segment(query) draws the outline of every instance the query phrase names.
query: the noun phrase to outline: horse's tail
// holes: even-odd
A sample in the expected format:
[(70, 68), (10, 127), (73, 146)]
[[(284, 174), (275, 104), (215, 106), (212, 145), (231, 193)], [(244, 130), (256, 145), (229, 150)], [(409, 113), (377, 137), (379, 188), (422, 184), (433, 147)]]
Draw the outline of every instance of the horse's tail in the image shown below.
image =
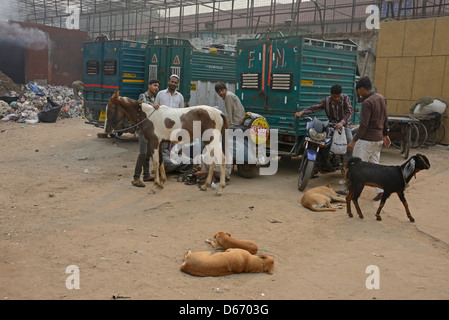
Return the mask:
[(221, 130), (222, 146), (222, 151), (225, 155), (226, 153), (226, 129), (230, 128), (229, 127), (229, 122), (227, 117), (222, 113), (221, 114), (221, 115), (223, 122)]

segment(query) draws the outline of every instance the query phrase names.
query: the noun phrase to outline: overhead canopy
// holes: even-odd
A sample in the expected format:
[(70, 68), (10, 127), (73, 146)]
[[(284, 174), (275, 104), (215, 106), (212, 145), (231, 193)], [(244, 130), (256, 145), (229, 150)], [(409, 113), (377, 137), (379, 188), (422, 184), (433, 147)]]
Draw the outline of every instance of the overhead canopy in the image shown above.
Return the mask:
[(179, 37), (186, 38), (212, 36), (219, 34), (236, 35), (278, 30), (288, 34), (320, 33), (352, 33), (358, 31), (367, 31), (365, 23), (369, 15), (368, 8), (375, 4), (379, 9), (380, 18), (407, 19), (413, 18), (449, 15), (449, 1), (405, 0), (381, 0), (377, 1), (367, 0), (162, 0), (66, 0), (62, 1), (42, 0), (1, 0), (0, 5), (0, 19), (6, 19), (86, 31), (93, 38), (103, 33), (112, 39), (144, 40), (155, 37)]

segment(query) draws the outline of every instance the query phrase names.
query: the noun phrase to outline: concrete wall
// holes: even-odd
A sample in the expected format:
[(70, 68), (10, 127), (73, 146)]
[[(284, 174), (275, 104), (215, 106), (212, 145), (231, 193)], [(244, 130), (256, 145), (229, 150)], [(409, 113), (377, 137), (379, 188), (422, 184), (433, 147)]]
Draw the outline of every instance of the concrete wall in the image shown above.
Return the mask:
[[(426, 19), (388, 22), (381, 23), (378, 40), (375, 79), (374, 84), (377, 88), (378, 92), (386, 97), (388, 101), (388, 113), (393, 114), (409, 114), (411, 107), (417, 99), (427, 95), (444, 98), (449, 101), (449, 43), (447, 35), (449, 28), (449, 17), (439, 17)], [(449, 132), (443, 142), (448, 144)], [(449, 129), (449, 122), (446, 118), (444, 122)]]

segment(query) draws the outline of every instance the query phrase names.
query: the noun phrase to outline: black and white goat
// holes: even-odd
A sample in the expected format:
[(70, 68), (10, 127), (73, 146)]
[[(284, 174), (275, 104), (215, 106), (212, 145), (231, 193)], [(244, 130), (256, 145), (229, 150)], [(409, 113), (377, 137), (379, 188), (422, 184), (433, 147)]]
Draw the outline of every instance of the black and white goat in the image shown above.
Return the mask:
[(382, 188), (384, 191), (378, 208), (376, 214), (377, 221), (382, 221), (380, 214), (383, 207), (386, 201), (392, 193), (396, 192), (404, 206), (408, 217), (411, 222), (415, 221), (410, 212), (404, 195), (404, 191), (412, 177), (421, 170), (430, 168), (430, 163), (426, 156), (422, 154), (416, 154), (400, 166), (386, 166), (362, 161), (360, 158), (353, 157), (348, 160), (345, 166), (345, 178), (348, 189), (348, 194), (346, 198), (347, 210), (348, 217), (353, 217), (351, 210), (351, 200), (352, 200), (360, 218), (364, 218), (358, 203), (358, 199), (365, 185), (369, 186)]

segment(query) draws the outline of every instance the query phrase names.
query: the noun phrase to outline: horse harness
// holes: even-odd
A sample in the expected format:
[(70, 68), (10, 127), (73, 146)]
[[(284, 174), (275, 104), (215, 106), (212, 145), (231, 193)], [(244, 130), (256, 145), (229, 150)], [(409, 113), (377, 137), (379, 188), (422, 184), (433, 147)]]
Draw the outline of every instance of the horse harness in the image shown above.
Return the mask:
[[(118, 100), (114, 103), (116, 104), (115, 107), (113, 121), (114, 132), (121, 132), (126, 131), (130, 129), (134, 128), (138, 126), (146, 120), (150, 118), (150, 116), (157, 110), (155, 109), (145, 118), (136, 124), (133, 125), (127, 128), (122, 129), (118, 130), (114, 128), (118, 125), (117, 122), (118, 114), (119, 102)], [(137, 119), (139, 120), (141, 117), (140, 110), (138, 110), (137, 113)]]

